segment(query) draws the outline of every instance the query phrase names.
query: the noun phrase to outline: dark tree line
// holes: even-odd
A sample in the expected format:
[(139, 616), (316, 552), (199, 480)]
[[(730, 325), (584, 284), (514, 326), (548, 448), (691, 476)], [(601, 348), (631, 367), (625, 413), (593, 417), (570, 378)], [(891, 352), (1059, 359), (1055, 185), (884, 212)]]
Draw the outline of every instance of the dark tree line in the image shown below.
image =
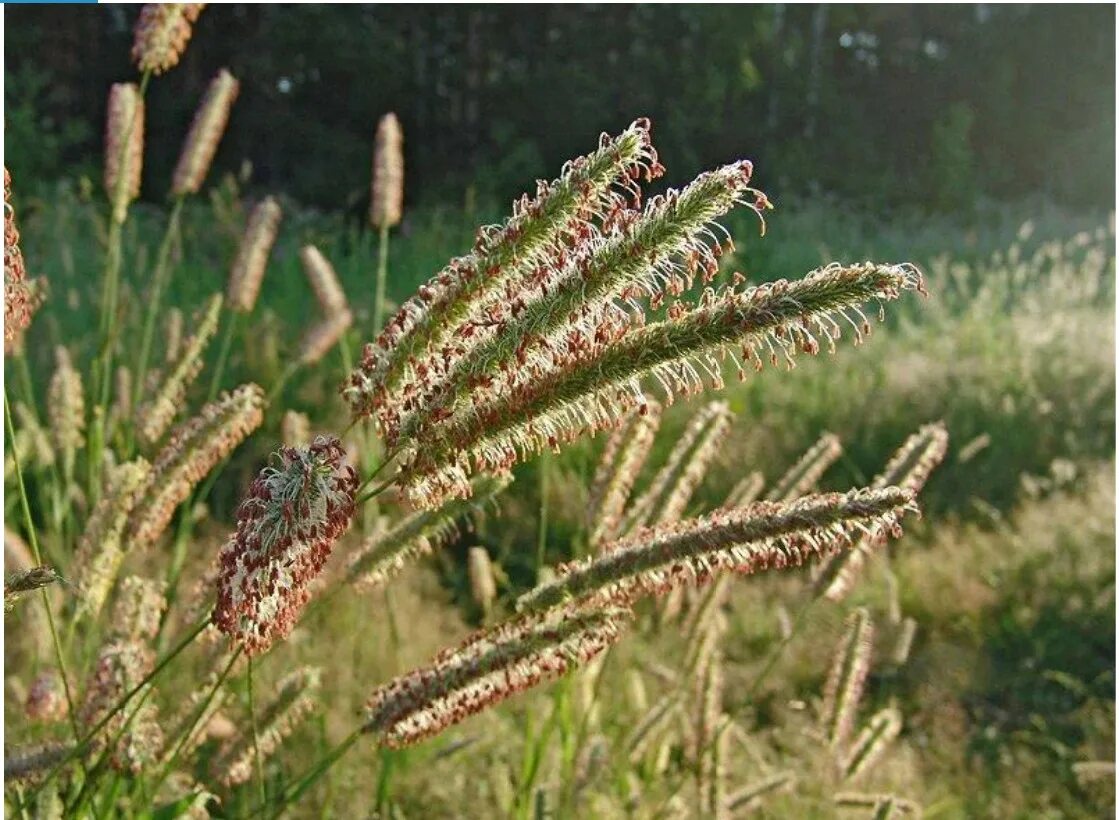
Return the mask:
[[(472, 182), (480, 196), (510, 197), (535, 176), (552, 175), (564, 159), (587, 150), (601, 130), (617, 131), (639, 115), (651, 116), (671, 181), (736, 156), (755, 158), (762, 184), (775, 195), (821, 190), (887, 207), (912, 204), (949, 210), (966, 208), (979, 194), (1008, 199), (1037, 193), (1074, 206), (1107, 207), (1114, 201), (1115, 51), (1113, 6), (776, 5), (764, 6), (464, 6), (210, 6), (201, 16), (183, 64), (151, 85), (145, 197), (161, 197), (187, 124), (211, 74), (227, 65), (244, 84), (218, 164), (231, 170), (250, 160), (255, 182), (325, 208), (356, 206), (366, 191), (373, 129), (380, 114), (394, 109), (405, 128), (409, 199), (414, 202), (459, 195)], [(107, 84), (135, 77), (127, 56), (137, 6), (7, 6), (6, 13), (7, 163), (42, 179), (98, 164)]]

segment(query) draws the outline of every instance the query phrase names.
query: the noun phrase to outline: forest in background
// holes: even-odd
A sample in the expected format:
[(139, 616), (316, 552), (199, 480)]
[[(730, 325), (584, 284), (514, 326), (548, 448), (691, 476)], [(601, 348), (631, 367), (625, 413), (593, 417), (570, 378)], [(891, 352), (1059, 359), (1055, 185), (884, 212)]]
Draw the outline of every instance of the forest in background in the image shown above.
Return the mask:
[[(1114, 7), (1107, 6), (774, 5), (759, 6), (590, 5), (570, 6), (214, 5), (203, 14), (182, 65), (153, 86), (143, 197), (160, 202), (193, 109), (215, 71), (225, 65), (242, 81), (242, 93), (217, 158), (218, 172), (251, 168), (254, 185), (321, 209), (365, 213), (372, 134), (381, 114), (395, 110), (406, 132), (407, 199), (413, 206), (471, 198), (502, 203), (524, 190), (526, 180), (546, 176), (601, 131), (616, 131), (640, 115), (652, 118), (658, 146), (674, 170), (670, 184), (735, 155), (755, 160), (759, 182), (775, 200), (825, 192), (883, 213), (900, 207), (970, 214), (976, 200), (1038, 196), (1075, 209), (1107, 209), (1114, 199)], [(98, 180), (107, 85), (127, 78), (133, 7), (9, 6), (6, 49), (6, 153), (24, 181), (48, 181), (79, 169)]]

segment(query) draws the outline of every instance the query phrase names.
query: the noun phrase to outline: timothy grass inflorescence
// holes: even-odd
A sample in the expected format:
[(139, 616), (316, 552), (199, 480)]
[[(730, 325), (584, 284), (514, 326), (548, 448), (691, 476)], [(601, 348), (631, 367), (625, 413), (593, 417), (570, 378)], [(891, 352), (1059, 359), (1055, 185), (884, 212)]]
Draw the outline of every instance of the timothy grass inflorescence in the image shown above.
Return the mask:
[(177, 195), (198, 192), (208, 172), (229, 118), (232, 107), (239, 93), (240, 83), (223, 67), (212, 80), (191, 125), (175, 168), (172, 185), (172, 192)]
[(371, 189), (370, 221), (373, 226), (379, 228), (394, 226), (400, 222), (403, 208), (404, 176), (403, 147), (403, 131), (395, 114), (390, 112), (381, 118), (376, 131)]
[(118, 83), (111, 86), (108, 107), (105, 140), (104, 185), (113, 209), (113, 217), (118, 222), (123, 222), (130, 203), (140, 194), (144, 140), (144, 100), (137, 85), (130, 83)]
[(132, 56), (140, 70), (158, 75), (177, 65), (192, 35), (192, 27), (206, 4), (201, 3), (185, 4), (169, 4), (154, 3), (144, 5), (135, 27)]
[(282, 211), (277, 201), (271, 197), (267, 197), (254, 207), (250, 215), (231, 270), (227, 291), (227, 305), (232, 310), (249, 314), (254, 308), (260, 289), (268, 259), (277, 234)]

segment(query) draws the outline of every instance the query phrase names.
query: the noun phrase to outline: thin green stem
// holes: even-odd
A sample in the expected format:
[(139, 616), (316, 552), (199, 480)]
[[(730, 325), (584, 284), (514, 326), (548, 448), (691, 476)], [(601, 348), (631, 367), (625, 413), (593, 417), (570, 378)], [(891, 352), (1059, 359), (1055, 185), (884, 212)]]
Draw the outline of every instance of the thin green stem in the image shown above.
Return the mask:
[[(287, 807), (298, 800), (355, 744), (362, 734), (362, 729), (357, 729), (329, 752), (308, 774), (303, 777), (289, 790), (284, 793), (278, 805), (274, 807), (273, 817), (279, 817)], [(248, 816), (254, 817), (264, 813), (269, 808), (267, 803), (263, 803)]]
[(208, 395), (207, 402), (212, 402), (217, 396), (225, 370), (232, 344), (241, 315), (240, 311), (228, 311), (230, 315), (225, 327), (221, 344), (215, 366)]
[(253, 678), (253, 659), (251, 655), (247, 657), (247, 674), (246, 683), (249, 713), (255, 762), (256, 776), (262, 804), (268, 803), (263, 771), (263, 763), (259, 745), (259, 738), (254, 699)]
[[(15, 431), (5, 385), (4, 392), (4, 411), (14, 470), (16, 477), (22, 511), (31, 549), (36, 565), (41, 565), (42, 561), (36, 530), (31, 512), (19, 458), (15, 445)], [(73, 697), (70, 689), (69, 676), (58, 635), (48, 594), (45, 587), (41, 587), (40, 594), (46, 612), (56, 659), (62, 679), (72, 730), (76, 741), (80, 736)]]
[(169, 273), (170, 252), (175, 238), (179, 231), (185, 195), (177, 195), (174, 201), (157, 255), (155, 267), (153, 272), (151, 290), (140, 345), (134, 380), (133, 406), (137, 406), (140, 400), (142, 387), (146, 379), (156, 320), (162, 295)]
[(376, 275), (376, 286), (373, 316), (373, 331), (374, 335), (380, 332), (384, 313), (389, 241), (389, 225), (382, 225), (380, 229), (378, 249), (378, 263)]
[(266, 405), (271, 405), (282, 391), (288, 380), (298, 371), (302, 364), (300, 360), (295, 360), (286, 367), (268, 393), (266, 400)]
[(173, 771), (186, 745), (194, 734), (199, 722), (230, 673), (235, 663), (240, 656), (242, 650), (239, 646), (232, 654), (228, 662), (207, 695), (202, 704), (195, 713), (187, 727), (178, 740), (171, 755), (160, 771), (152, 792), (157, 792), (170, 772)]

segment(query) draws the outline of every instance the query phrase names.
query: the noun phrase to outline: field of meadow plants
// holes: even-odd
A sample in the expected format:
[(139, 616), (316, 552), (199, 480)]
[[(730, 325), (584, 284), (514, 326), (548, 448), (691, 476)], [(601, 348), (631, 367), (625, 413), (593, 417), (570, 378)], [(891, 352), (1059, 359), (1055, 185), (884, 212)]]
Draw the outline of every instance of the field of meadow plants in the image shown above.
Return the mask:
[[(946, 219), (881, 222), (825, 200), (773, 206), (744, 158), (685, 181), (674, 178), (647, 119), (601, 138), (498, 215), (455, 206), (411, 212), (403, 199), (403, 133), (390, 112), (375, 129), (368, 228), (302, 209), (281, 195), (252, 196), (250, 174), (213, 179), (209, 169), (240, 87), (228, 70), (217, 72), (185, 138), (166, 207), (135, 203), (143, 172), (146, 89), (179, 61), (201, 5), (145, 6), (135, 32), (136, 80), (109, 88), (104, 177), (23, 194), (18, 166), (5, 169), (5, 809), (10, 817), (639, 817), (1103, 817), (1114, 811), (1114, 276), (1114, 215), (1068, 215), (1047, 204), (983, 208), (968, 229)], [(643, 188), (663, 175), (674, 187), (651, 197)]]

